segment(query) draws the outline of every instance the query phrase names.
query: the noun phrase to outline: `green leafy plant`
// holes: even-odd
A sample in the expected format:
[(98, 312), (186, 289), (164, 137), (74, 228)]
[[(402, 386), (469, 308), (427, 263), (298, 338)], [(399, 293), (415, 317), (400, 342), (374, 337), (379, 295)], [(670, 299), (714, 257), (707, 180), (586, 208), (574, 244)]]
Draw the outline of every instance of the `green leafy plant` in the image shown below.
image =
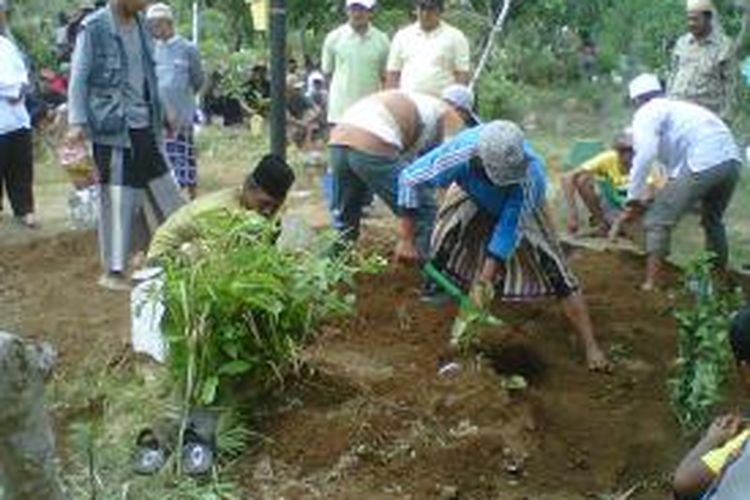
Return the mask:
[(363, 269), (372, 271), (371, 262), (352, 261), (345, 256), (334, 256), (330, 250), (334, 240), (323, 235), (302, 252), (280, 251), (274, 244), (278, 232), (276, 226), (259, 217), (232, 217), (210, 217), (202, 222), (205, 230), (188, 254), (175, 256), (166, 266), (165, 301), (167, 312), (164, 324), (170, 347), (169, 367), (173, 378), (183, 390), (187, 404), (204, 406), (228, 403), (239, 384), (247, 391), (261, 390), (270, 384), (281, 382), (285, 374), (297, 366), (300, 351), (322, 319), (349, 311), (354, 299), (350, 292), (355, 274)]
[(712, 255), (704, 255), (692, 262), (685, 272), (686, 305), (676, 310), (674, 314), (678, 324), (678, 355), (674, 376), (668, 381), (671, 402), (678, 419), (685, 430), (690, 433), (700, 431), (710, 422), (713, 412), (722, 399), (733, 363), (728, 340), (728, 331), (731, 314), (740, 306), (741, 298), (739, 292), (724, 293), (717, 290), (712, 279)]
[(474, 304), (467, 300), (461, 307), (458, 314), (453, 323), (451, 333), (451, 344), (463, 352), (468, 352), (478, 344), (482, 331), (486, 328), (490, 328), (504, 326), (504, 322), (490, 313), (488, 309), (484, 308), (478, 308)]

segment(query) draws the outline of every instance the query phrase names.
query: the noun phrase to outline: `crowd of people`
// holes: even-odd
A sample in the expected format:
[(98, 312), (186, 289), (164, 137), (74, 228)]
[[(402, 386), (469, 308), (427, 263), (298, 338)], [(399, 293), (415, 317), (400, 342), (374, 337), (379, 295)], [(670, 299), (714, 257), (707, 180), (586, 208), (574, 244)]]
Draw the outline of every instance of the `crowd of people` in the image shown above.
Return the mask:
[[(549, 181), (544, 162), (519, 125), (496, 116), (484, 123), (477, 117), (471, 86), (470, 46), (465, 34), (443, 20), (444, 0), (415, 0), (416, 20), (390, 38), (371, 22), (377, 0), (346, 0), (346, 21), (325, 36), (318, 71), (312, 64), (303, 75), (291, 62), (286, 85), (290, 141), (302, 149), (328, 147), (333, 186), (331, 203), (333, 227), (341, 233), (342, 248), (355, 245), (360, 235), (363, 210), (376, 195), (397, 216), (395, 259), (412, 266), (428, 263), (468, 293), (476, 307), (488, 308), (493, 301), (556, 297), (582, 342), (588, 369), (601, 373), (613, 368), (597, 339), (581, 285), (566, 261), (547, 194)], [(282, 158), (267, 154), (240, 186), (198, 198), (194, 132), (197, 94), (203, 93), (207, 114), (222, 114), (229, 125), (248, 112), (263, 113), (271, 94), (266, 67), (260, 63), (252, 68), (242, 102), (218, 97), (216, 74), (205, 79), (198, 49), (175, 31), (174, 11), (163, 2), (148, 6), (146, 0), (110, 0), (109, 4), (87, 12), (74, 23), (61, 17), (58, 49), (62, 61), (70, 57), (69, 84), (54, 74), (42, 75), (50, 92), (67, 95), (68, 145), (82, 149), (91, 144), (100, 194), (99, 237), (103, 273), (99, 285), (114, 291), (130, 290), (128, 274), (138, 253), (153, 264), (201, 234), (196, 217), (209, 210), (244, 211), (271, 218), (277, 214), (294, 182), (293, 171)], [(632, 79), (627, 90), (635, 110), (632, 122), (614, 141), (611, 149), (584, 162), (563, 177), (568, 232), (615, 240), (640, 226), (645, 234), (646, 265), (643, 292), (659, 289), (675, 226), (689, 212), (699, 206), (706, 243), (718, 271), (726, 270), (729, 252), (724, 217), (738, 184), (743, 159), (731, 128), (737, 72), (735, 43), (724, 34), (711, 0), (687, 0), (688, 32), (676, 43), (667, 85), (649, 72)], [(35, 226), (32, 186), (31, 118), (24, 101), (30, 85), (28, 65), (6, 28), (7, 0), (0, 0), (0, 173), (17, 219), (29, 228)], [(747, 468), (737, 470), (750, 458), (741, 419), (732, 415), (718, 421), (675, 474), (675, 493), (682, 498), (744, 498)], [(742, 371), (749, 360), (750, 314), (743, 312), (734, 319), (731, 344)], [(421, 294), (426, 302), (440, 303), (441, 290), (427, 279)], [(580, 203), (588, 213), (589, 230), (583, 229)], [(591, 64), (596, 52), (592, 41), (586, 51)]]

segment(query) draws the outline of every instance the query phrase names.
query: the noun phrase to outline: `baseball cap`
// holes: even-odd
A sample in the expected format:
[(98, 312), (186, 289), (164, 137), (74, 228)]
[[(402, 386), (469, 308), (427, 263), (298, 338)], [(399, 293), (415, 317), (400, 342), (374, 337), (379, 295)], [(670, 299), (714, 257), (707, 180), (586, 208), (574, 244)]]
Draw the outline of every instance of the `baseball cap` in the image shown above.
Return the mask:
[(378, 0), (346, 0), (346, 7), (348, 8), (357, 5), (364, 7), (368, 10), (372, 10), (375, 6)]

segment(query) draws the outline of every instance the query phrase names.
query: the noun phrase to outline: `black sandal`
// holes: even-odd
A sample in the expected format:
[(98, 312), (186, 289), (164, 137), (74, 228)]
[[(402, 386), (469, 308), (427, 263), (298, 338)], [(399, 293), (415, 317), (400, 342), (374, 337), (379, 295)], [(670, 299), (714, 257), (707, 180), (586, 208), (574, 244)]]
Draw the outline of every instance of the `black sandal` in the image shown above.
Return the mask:
[(189, 476), (200, 476), (208, 474), (213, 468), (215, 461), (215, 453), (213, 444), (209, 440), (202, 436), (191, 426), (185, 432), (181, 458), (182, 462), (182, 471)]
[(136, 474), (149, 476), (158, 473), (164, 466), (170, 453), (165, 441), (158, 436), (156, 432), (150, 428), (146, 428), (140, 432), (136, 440), (136, 450), (133, 456), (133, 470)]

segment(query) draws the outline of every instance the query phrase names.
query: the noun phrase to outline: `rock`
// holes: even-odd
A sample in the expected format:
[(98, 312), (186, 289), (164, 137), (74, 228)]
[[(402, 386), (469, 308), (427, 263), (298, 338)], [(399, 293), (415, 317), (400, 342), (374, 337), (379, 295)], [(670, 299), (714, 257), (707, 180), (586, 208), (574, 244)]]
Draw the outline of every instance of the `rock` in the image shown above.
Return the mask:
[(57, 473), (55, 462), (54, 440), (44, 399), (44, 383), (51, 373), (55, 358), (54, 349), (47, 344), (36, 344), (7, 333), (0, 332), (0, 476), (5, 500), (25, 500), (29, 499), (54, 500), (65, 498)]
[(438, 496), (440, 500), (457, 500), (459, 497), (459, 489), (455, 486), (443, 486), (440, 487)]

